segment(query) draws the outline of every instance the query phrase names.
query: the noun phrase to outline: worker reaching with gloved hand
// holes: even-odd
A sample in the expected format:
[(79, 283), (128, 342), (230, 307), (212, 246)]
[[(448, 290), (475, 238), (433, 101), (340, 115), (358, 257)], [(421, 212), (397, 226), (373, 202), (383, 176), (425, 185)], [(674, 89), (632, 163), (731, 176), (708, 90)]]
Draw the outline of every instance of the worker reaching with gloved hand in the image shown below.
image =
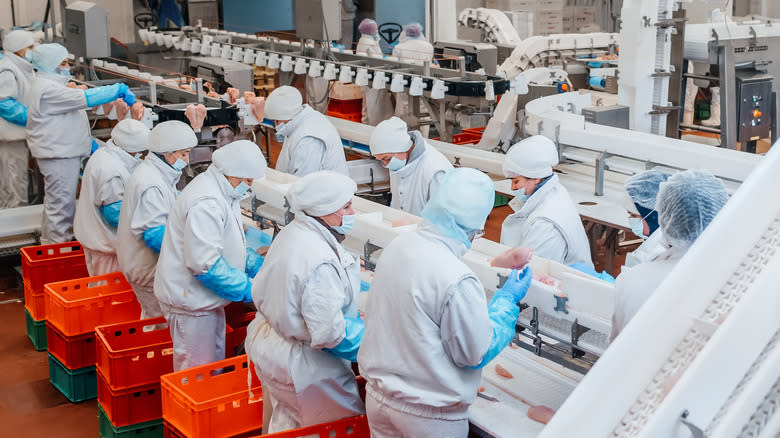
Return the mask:
[(31, 101), (28, 109), (27, 128), (27, 140), (32, 156), (36, 158), (40, 170), (44, 177), (44, 212), (41, 236), (41, 243), (58, 243), (73, 240), (72, 228), (76, 205), (76, 198), (81, 160), (89, 155), (92, 144), (89, 121), (85, 110), (121, 98), (130, 106), (136, 102), (135, 97), (126, 84), (121, 83), (82, 90), (65, 86), (71, 78), (67, 48), (55, 43), (38, 45), (32, 51), (31, 57), (33, 66), (37, 72), (31, 91)]
[(157, 317), (163, 315), (153, 289), (156, 267), (169, 213), (178, 194), (176, 185), (181, 178), (182, 171), (188, 164), (191, 149), (197, 145), (198, 139), (190, 126), (180, 121), (167, 121), (158, 124), (150, 132), (147, 144), (149, 153), (143, 161), (132, 173), (126, 186), (117, 231), (117, 257), (120, 269), (132, 287), (142, 309), (141, 319)]
[(502, 288), (496, 291), (490, 303), (486, 303), (484, 288), (474, 273), (461, 259), (481, 233), (494, 201), (494, 186), (490, 178), (475, 169), (457, 168), (446, 174), (421, 214), (425, 220), (418, 230), (400, 235), (385, 248), (378, 262), (368, 299), (365, 318), (366, 332), (358, 357), (360, 372), (366, 379), (366, 408), (372, 437), (466, 437), (468, 433), (468, 409), (476, 397), (482, 374), (481, 369), (507, 346), (515, 334), (515, 326), (520, 310), (517, 303), (523, 299), (531, 283), (532, 273), (528, 267), (521, 271), (513, 270)]
[(111, 139), (94, 153), (85, 167), (74, 222), (74, 234), (84, 248), (87, 268), (90, 276), (101, 275), (120, 270), (116, 253), (117, 243), (117, 230), (125, 189), (132, 172), (142, 162), (141, 156), (147, 149), (147, 144), (150, 131), (143, 123), (132, 119), (125, 119), (117, 124), (111, 131)]
[(212, 154), (212, 165), (188, 184), (176, 200), (169, 214), (155, 276), (154, 291), (170, 328), (174, 350), (174, 369), (179, 370), (224, 359), (225, 349), (225, 305), (231, 302), (252, 302), (250, 278), (256, 274), (261, 262), (260, 256), (253, 251), (247, 252), (246, 242), (239, 202), (247, 196), (254, 179), (265, 176), (266, 161), (258, 146), (249, 140), (239, 140), (218, 149)]
[(361, 414), (365, 411), (350, 364), (355, 361), (363, 332), (363, 322), (358, 315), (358, 295), (360, 291), (360, 264), (341, 244), (354, 225), (355, 213), (350, 204), (357, 188), (355, 182), (340, 173), (322, 171), (310, 174), (293, 184), (286, 197), (296, 218), (275, 237), (253, 291), (253, 299), (258, 310), (256, 318), (249, 326), (247, 332), (246, 351), (263, 383), (264, 411), (264, 433), (272, 433), (332, 421)]

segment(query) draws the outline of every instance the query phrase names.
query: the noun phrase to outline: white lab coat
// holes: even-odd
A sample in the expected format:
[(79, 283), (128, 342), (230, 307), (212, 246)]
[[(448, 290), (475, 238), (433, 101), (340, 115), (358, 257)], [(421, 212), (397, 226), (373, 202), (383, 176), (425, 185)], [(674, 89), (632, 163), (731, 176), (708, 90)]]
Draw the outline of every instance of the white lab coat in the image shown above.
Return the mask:
[[(28, 165), (29, 155), (26, 140), (26, 127), (14, 124), (0, 117), (0, 209), (19, 207), (27, 204), (28, 194)], [(31, 98), (31, 86), (34, 73), (30, 63), (14, 54), (7, 51), (0, 61), (0, 100), (12, 98), (29, 108)]]
[(27, 140), (31, 153), (36, 159), (44, 179), (44, 212), (41, 235), (42, 242), (57, 243), (73, 240), (72, 224), (75, 213), (77, 186), (81, 159), (89, 154), (91, 148), (90, 128), (86, 112), (87, 104), (85, 95), (83, 90), (66, 87), (67, 78), (54, 74), (38, 72), (31, 88), (31, 101), (28, 107)]
[(653, 233), (635, 250), (627, 255), (624, 266), (628, 267), (632, 267), (642, 263), (652, 261), (665, 252), (669, 247), (662, 240), (662, 233), (660, 228)]
[[(461, 260), (468, 248), (459, 240), (443, 236), (432, 224), (424, 223), (419, 230), (399, 235), (384, 250), (378, 262), (366, 308), (366, 331), (358, 356), (360, 372), (367, 380), (367, 396), (397, 412), (378, 419), (368, 416), (373, 433), (375, 421), (380, 424), (376, 429), (401, 428), (406, 416), (414, 423), (426, 419), (434, 424), (442, 420), (466, 422), (468, 409), (476, 397), (482, 370), (470, 368), (479, 364), (488, 350), (492, 337), (493, 325), (489, 317), (484, 289), (477, 277)], [(387, 421), (395, 423), (388, 427)]]
[(83, 245), (87, 261), (87, 268), (90, 276), (100, 275), (115, 271), (119, 269), (116, 253), (117, 240), (116, 229), (108, 224), (103, 215), (101, 207), (123, 200), (125, 187), (133, 170), (141, 161), (115, 145), (110, 139), (107, 144), (96, 151), (85, 166), (74, 222), (74, 231), (76, 239)]
[(437, 150), (428, 144), (419, 131), (410, 131), (410, 135), (415, 145), (407, 164), (399, 170), (390, 172), (390, 180), (392, 197), (391, 207), (414, 215), (419, 216), (444, 175), (452, 166), (448, 159)]
[(564, 264), (583, 263), (593, 267), (589, 243), (579, 215), (566, 189), (561, 185), (557, 175), (553, 174), (526, 202), (519, 206), (515, 200), (509, 203), (515, 212), (503, 221), (500, 242), (505, 245), (514, 247), (521, 246), (533, 248), (535, 255)]
[(356, 54), (371, 56), (382, 56), (381, 48), (378, 40), (371, 35), (363, 34), (359, 40), (356, 47)]
[(358, 296), (360, 289), (359, 262), (343, 248), (330, 231), (313, 218), (300, 213), (274, 240), (263, 265), (254, 282), (253, 299), (259, 311), (247, 331), (246, 349), (263, 383), (263, 390), (271, 392), (274, 403), (268, 433), (332, 421), (364, 413), (364, 406), (358, 394), (355, 378), (349, 361), (339, 358), (323, 349), (336, 347), (345, 337), (345, 317), (357, 318), (358, 314)]
[(615, 284), (615, 306), (612, 321), (610, 340), (614, 340), (647, 300), (673, 269), (689, 248), (676, 248), (672, 247), (652, 261), (643, 263), (630, 268), (624, 267)]
[(121, 270), (132, 287), (142, 308), (142, 318), (149, 318), (163, 315), (159, 303), (154, 294), (153, 287), (158, 254), (146, 246), (143, 237), (146, 230), (166, 224), (169, 212), (177, 196), (176, 184), (181, 176), (181, 171), (177, 171), (157, 155), (150, 152), (142, 163), (138, 165), (132, 173), (126, 185), (117, 233), (117, 258)]
[(169, 213), (154, 282), (154, 291), (168, 322), (173, 316), (179, 319), (181, 327), (197, 326), (200, 319), (210, 327), (222, 328), (221, 332), (198, 332), (196, 337), (190, 330), (179, 331), (171, 326), (174, 348), (174, 368), (177, 370), (224, 359), (224, 307), (230, 301), (218, 295), (204, 285), (196, 276), (207, 273), (220, 257), (232, 268), (245, 271), (246, 243), (239, 203), (240, 199), (226, 178), (213, 164), (206, 171), (196, 177), (180, 194)]
[(348, 176), (346, 160), (341, 137), (336, 129), (325, 116), (305, 104), (303, 110), (276, 132), (285, 136), (282, 149), (276, 164), (276, 170), (301, 177), (317, 171), (328, 170), (339, 172)]

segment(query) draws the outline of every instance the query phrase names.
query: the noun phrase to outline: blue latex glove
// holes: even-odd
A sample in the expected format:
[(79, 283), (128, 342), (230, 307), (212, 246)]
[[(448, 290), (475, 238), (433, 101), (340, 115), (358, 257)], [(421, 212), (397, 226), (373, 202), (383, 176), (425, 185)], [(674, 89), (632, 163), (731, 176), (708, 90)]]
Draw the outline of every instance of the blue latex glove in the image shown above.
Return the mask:
[(493, 331), (490, 345), (482, 360), (477, 366), (471, 367), (473, 369), (479, 369), (483, 367), (498, 355), (509, 343), (515, 335), (515, 326), (521, 310), (517, 304), (525, 295), (531, 283), (532, 273), (530, 268), (526, 267), (521, 273), (513, 270), (503, 288), (496, 291), (488, 307), (488, 313), (493, 326)]
[(143, 238), (146, 246), (153, 250), (154, 252), (158, 253), (160, 252), (165, 230), (165, 225), (160, 225), (155, 227), (148, 229), (143, 233)]
[(91, 148), (90, 155), (94, 154), (98, 149), (100, 146), (98, 142), (93, 138), (91, 138)]
[(613, 284), (616, 282), (615, 278), (605, 271), (600, 273), (598, 272), (588, 264), (578, 262), (567, 265), (570, 267), (593, 277)]
[(88, 107), (93, 107), (111, 102), (121, 97), (124, 98), (130, 91), (128, 85), (121, 83), (117, 83), (112, 85), (90, 88), (84, 91)]
[(27, 121), (27, 108), (22, 104), (13, 98), (7, 98), (0, 101), (0, 117), (16, 125), (24, 127)]
[(101, 212), (104, 218), (109, 225), (114, 228), (118, 227), (118, 224), (122, 202), (123, 201), (118, 201), (113, 203), (101, 206)]
[(365, 330), (365, 325), (362, 319), (345, 317), (345, 336), (341, 342), (336, 347), (323, 349), (326, 351), (340, 358), (349, 360), (352, 362), (356, 362), (357, 355)]
[(135, 94), (128, 88), (127, 92), (122, 93), (121, 92), (119, 97), (123, 99), (125, 103), (129, 106), (131, 106), (137, 102), (137, 99)]
[(273, 238), (269, 235), (259, 230), (252, 227), (247, 227), (246, 236), (246, 240), (247, 248), (251, 248), (254, 250), (264, 246), (270, 246)]
[(369, 291), (370, 287), (370, 283), (364, 280), (361, 280), (360, 288), (360, 292), (365, 292)]
[(232, 301), (252, 302), (251, 290), (252, 286), (249, 278), (246, 273), (232, 267), (220, 256), (207, 273), (194, 276), (199, 280), (208, 288), (216, 294), (225, 299)]
[(246, 252), (245, 271), (250, 278), (254, 278), (262, 265), (264, 261), (264, 257), (256, 253), (256, 251), (251, 249), (252, 248), (247, 248)]

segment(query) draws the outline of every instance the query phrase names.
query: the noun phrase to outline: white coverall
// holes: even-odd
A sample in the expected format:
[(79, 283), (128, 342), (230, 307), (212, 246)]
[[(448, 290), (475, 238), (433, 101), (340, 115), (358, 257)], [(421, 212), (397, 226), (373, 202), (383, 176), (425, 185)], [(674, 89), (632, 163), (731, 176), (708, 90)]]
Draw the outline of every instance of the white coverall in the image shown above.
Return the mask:
[(589, 243), (579, 215), (567, 191), (560, 183), (557, 175), (553, 174), (542, 187), (538, 188), (522, 206), (518, 207), (516, 200), (509, 203), (515, 212), (504, 220), (502, 226), (500, 243), (512, 247), (522, 246), (532, 248), (537, 256), (565, 264), (584, 263), (592, 267), (592, 263)]
[[(0, 209), (17, 207), (26, 205), (28, 200), (28, 169), (29, 155), (26, 140), (26, 131), (25, 127), (14, 124), (0, 117)], [(32, 64), (13, 53), (6, 52), (0, 60), (0, 100), (12, 98), (29, 108), (31, 97), (31, 88), (34, 74)]]
[(635, 250), (627, 255), (624, 266), (628, 267), (632, 267), (642, 263), (653, 261), (659, 256), (665, 252), (669, 247), (662, 242), (662, 232), (658, 228)]
[(269, 426), (266, 432), (270, 433), (332, 421), (365, 413), (363, 403), (359, 396), (351, 363), (322, 349), (336, 347), (345, 337), (345, 317), (357, 318), (358, 314), (358, 296), (360, 289), (359, 261), (346, 251), (329, 230), (309, 216), (301, 213), (275, 238), (253, 287), (253, 299), (259, 311), (247, 330), (246, 351), (263, 383), (264, 394), (271, 394), (273, 410)]
[(419, 216), (444, 175), (449, 170), (453, 168), (448, 159), (437, 150), (428, 144), (419, 131), (408, 132), (414, 143), (414, 148), (407, 164), (399, 170), (390, 172), (390, 179), (392, 198), (391, 207)]
[(142, 308), (141, 318), (145, 319), (163, 315), (153, 289), (158, 254), (144, 243), (144, 232), (152, 228), (165, 225), (170, 211), (177, 196), (176, 184), (181, 176), (181, 171), (176, 170), (154, 153), (150, 152), (142, 163), (137, 166), (130, 177), (126, 186), (117, 233), (117, 258), (121, 270), (132, 287)]
[(366, 331), (358, 356), (360, 372), (367, 380), (367, 395), (366, 406), (372, 438), (400, 437), (466, 437), (468, 433), (468, 409), (476, 397), (482, 373), (481, 369), (470, 368), (480, 364), (491, 343), (493, 324), (489, 318), (484, 288), (473, 272), (460, 260), (467, 250), (465, 244), (456, 239), (444, 236), (433, 225), (425, 224), (419, 230), (399, 235), (385, 249), (379, 260), (366, 307)]
[(90, 158), (84, 170), (80, 194), (74, 220), (74, 229), (75, 237), (84, 247), (87, 269), (90, 276), (101, 275), (119, 270), (116, 252), (117, 241), (116, 228), (108, 224), (100, 207), (123, 200), (125, 188), (132, 172), (141, 161), (114, 144), (110, 139), (106, 145), (98, 149)]
[(44, 213), (40, 241), (48, 243), (59, 243), (73, 240), (72, 224), (75, 213), (77, 190), (81, 160), (89, 154), (91, 148), (90, 127), (86, 111), (87, 103), (84, 90), (66, 87), (68, 77), (38, 71), (32, 87), (30, 104), (28, 108), (27, 139), (32, 156), (36, 158), (40, 170), (44, 177)]
[[(431, 64), (433, 58), (433, 53), (434, 49), (432, 44), (421, 38), (415, 38), (413, 39), (407, 39), (397, 44), (393, 50), (392, 55), (399, 58), (399, 61), (419, 65)], [(396, 93), (396, 100), (395, 115), (402, 118), (412, 113), (409, 104), (410, 98), (407, 92)], [(424, 109), (421, 102), (421, 110)]]
[[(361, 86), (363, 95), (362, 112), (362, 123), (374, 126), (383, 121), (392, 117), (394, 113), (394, 109), (391, 96), (388, 89), (375, 89), (370, 86)], [(382, 57), (382, 52), (379, 43), (372, 35), (362, 35), (356, 47), (356, 53)]]
[(244, 271), (246, 260), (246, 242), (239, 204), (240, 198), (223, 174), (212, 164), (207, 170), (192, 180), (179, 196), (170, 211), (154, 282), (154, 290), (164, 315), (169, 324), (174, 347), (174, 371), (225, 359), (225, 317), (224, 308), (230, 301), (218, 295), (208, 288), (195, 276), (207, 273), (221, 256), (232, 268)]
[(666, 278), (686, 252), (688, 248), (678, 248), (672, 247), (652, 261), (640, 264), (630, 268), (624, 267), (615, 284), (615, 306), (612, 321), (610, 341), (614, 340), (656, 289)]
[(336, 129), (325, 116), (305, 104), (303, 109), (291, 120), (277, 130), (277, 134), (284, 136), (283, 146), (276, 164), (276, 170), (302, 177), (314, 172), (322, 170), (329, 170), (348, 175), (346, 160), (341, 137)]

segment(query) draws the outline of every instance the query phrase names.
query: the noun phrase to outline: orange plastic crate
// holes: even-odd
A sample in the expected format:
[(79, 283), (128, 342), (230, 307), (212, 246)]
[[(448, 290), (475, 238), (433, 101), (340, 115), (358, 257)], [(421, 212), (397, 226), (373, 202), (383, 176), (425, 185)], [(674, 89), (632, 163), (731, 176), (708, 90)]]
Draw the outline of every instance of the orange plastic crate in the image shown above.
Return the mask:
[(228, 326), (233, 330), (226, 333), (226, 349), (225, 349), (227, 358), (228, 357), (236, 356), (238, 351), (243, 345), (247, 335), (247, 326), (254, 320), (256, 312), (249, 312), (233, 318), (232, 322)]
[(67, 336), (73, 336), (93, 331), (98, 326), (133, 320), (137, 320), (140, 314), (140, 306), (131, 287), (121, 272), (114, 272), (105, 275), (89, 277), (46, 284), (46, 309), (47, 321)]
[(144, 422), (161, 419), (162, 414), (160, 382), (117, 391), (111, 389), (102, 373), (98, 370), (97, 377), (98, 401), (112, 424), (117, 428)]
[[(163, 426), (164, 438), (188, 438), (186, 435), (176, 429), (174, 426), (167, 422), (163, 421)], [(262, 426), (248, 432), (235, 435), (230, 438), (252, 438), (257, 436), (262, 433)]]
[(287, 431), (264, 435), (261, 437), (286, 438), (299, 438), (316, 436), (320, 438), (370, 438), (369, 426), (366, 415), (361, 415), (331, 422)]
[(39, 321), (46, 319), (45, 310), (45, 300), (44, 285), (47, 283), (88, 276), (83, 249), (79, 242), (70, 242), (46, 245), (26, 247), (21, 249), (22, 266), (24, 290), (25, 306), (34, 320)]
[(96, 360), (95, 333), (91, 332), (73, 336), (66, 336), (51, 324), (47, 322), (46, 327), (48, 352), (54, 356), (58, 360), (67, 368), (73, 370), (95, 365)]
[[(262, 425), (262, 398), (260, 381), (246, 355), (243, 355), (205, 365), (175, 372), (161, 377), (163, 419), (187, 437), (229, 437), (256, 429)], [(251, 383), (254, 398), (250, 399), (247, 379), (251, 371), (252, 375)]]
[(346, 100), (334, 99), (330, 99), (328, 105), (327, 112), (342, 113), (342, 114), (353, 113), (362, 113), (362, 99), (354, 99)]
[(342, 119), (360, 123), (362, 120), (362, 112), (357, 112), (345, 113), (333, 111), (328, 110), (326, 114), (329, 116)]
[(96, 327), (95, 331), (97, 339), (97, 368), (106, 379), (110, 387), (115, 390), (119, 390), (154, 383), (159, 383), (161, 375), (173, 372), (173, 346), (168, 326), (164, 317), (158, 317), (150, 319), (126, 322)]

